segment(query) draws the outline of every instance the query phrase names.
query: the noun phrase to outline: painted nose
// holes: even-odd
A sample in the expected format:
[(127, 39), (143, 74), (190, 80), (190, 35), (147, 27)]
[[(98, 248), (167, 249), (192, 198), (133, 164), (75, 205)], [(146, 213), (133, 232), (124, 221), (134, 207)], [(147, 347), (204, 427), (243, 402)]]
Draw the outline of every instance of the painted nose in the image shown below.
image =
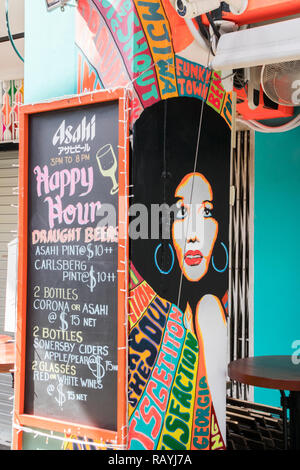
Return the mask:
[(197, 241), (197, 237), (195, 233), (191, 234), (189, 238), (188, 237), (187, 242), (191, 243), (195, 243)]
[(187, 236), (186, 238), (188, 242), (194, 243), (197, 242), (201, 244), (202, 245), (203, 244), (204, 236), (204, 222), (203, 217), (199, 214), (198, 213), (193, 216), (195, 217), (190, 217), (189, 224), (188, 222)]

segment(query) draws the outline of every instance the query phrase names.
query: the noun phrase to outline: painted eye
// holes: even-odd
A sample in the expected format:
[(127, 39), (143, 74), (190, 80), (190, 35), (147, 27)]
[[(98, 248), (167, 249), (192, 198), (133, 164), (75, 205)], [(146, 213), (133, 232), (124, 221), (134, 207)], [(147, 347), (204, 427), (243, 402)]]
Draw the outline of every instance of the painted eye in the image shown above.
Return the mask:
[(177, 213), (176, 217), (178, 218), (176, 219), (183, 219), (185, 218), (187, 214), (187, 210), (185, 206), (183, 205), (181, 205), (178, 212)]
[(204, 217), (208, 218), (206, 217), (211, 217), (212, 215), (212, 211), (210, 209), (206, 208), (204, 208), (204, 215), (203, 213)]

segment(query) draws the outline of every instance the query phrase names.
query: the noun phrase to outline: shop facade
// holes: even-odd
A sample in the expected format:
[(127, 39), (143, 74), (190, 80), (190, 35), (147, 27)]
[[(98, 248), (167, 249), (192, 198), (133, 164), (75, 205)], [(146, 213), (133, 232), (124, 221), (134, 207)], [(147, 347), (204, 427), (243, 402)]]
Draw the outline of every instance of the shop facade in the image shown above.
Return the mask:
[[(297, 129), (288, 133), (274, 136), (254, 134), (244, 129), (238, 131), (234, 153), (230, 152), (231, 96), (222, 89), (217, 76), (214, 82), (215, 94), (202, 110), (203, 97), (193, 82), (191, 73), (202, 78), (201, 63), (193, 63), (193, 73), (189, 58), (184, 60), (178, 54), (176, 64), (171, 57), (164, 58), (167, 68), (161, 63), (156, 72), (162, 82), (156, 83), (150, 72), (152, 63), (135, 61), (136, 68), (144, 66), (138, 73), (144, 74), (137, 86), (130, 126), (136, 123), (133, 139), (133, 155), (143, 155), (143, 160), (148, 161), (154, 148), (161, 161), (164, 162), (164, 152), (158, 148), (159, 142), (168, 140), (172, 154), (176, 155), (176, 150), (170, 143), (173, 134), (180, 133), (178, 126), (180, 114), (198, 129), (200, 110), (211, 127), (223, 129), (215, 134), (224, 142), (229, 143), (227, 151), (218, 157), (222, 162), (227, 161), (221, 175), (227, 174), (225, 185), (228, 189), (219, 225), (223, 222), (226, 234), (220, 242), (219, 256), (215, 255), (215, 265), (218, 276), (214, 284), (219, 283), (224, 268), (224, 276), (218, 296), (225, 316), (229, 314), (229, 349), (225, 343), (220, 349), (223, 359), (221, 384), (223, 401), (213, 400), (218, 411), (211, 407), (210, 412), (216, 432), (207, 446), (225, 447), (225, 431), (226, 364), (228, 360), (253, 354), (294, 352), (297, 339), (295, 324), (299, 322), (293, 284), (296, 279), (297, 253), (288, 253), (296, 243), (284, 243), (285, 263), (288, 274), (285, 287), (282, 278), (282, 271), (275, 268), (274, 252), (283, 240), (292, 240), (295, 232), (290, 224), (274, 226), (278, 208), (281, 213), (287, 211), (290, 218), (297, 205), (297, 194), (294, 190), (288, 209), (278, 194), (291, 194), (291, 176), (295, 180), (292, 186), (296, 188), (299, 165), (296, 142), (299, 133)], [(144, 54), (142, 32), (151, 31), (153, 40), (155, 29), (149, 18), (161, 15), (159, 5), (153, 9), (147, 4), (134, 16), (131, 4), (125, 4), (115, 17), (105, 2), (79, 1), (79, 12), (69, 4), (63, 12), (58, 9), (48, 12), (41, 2), (36, 1), (35, 8), (25, 6), (26, 53), (24, 83), (24, 103), (28, 105), (40, 102), (49, 102), (70, 96), (87, 95), (91, 92), (136, 83), (138, 75), (129, 75), (134, 48)], [(153, 274), (143, 264), (150, 266), (150, 261), (144, 262), (143, 254), (146, 244), (132, 244), (132, 250), (130, 278), (132, 291), (142, 283), (148, 300), (142, 310), (149, 305), (161, 287), (160, 299), (169, 299), (173, 305), (178, 304), (179, 282), (172, 288), (170, 279), (166, 281), (166, 274), (173, 263), (167, 243), (165, 259), (160, 259), (159, 252), (163, 246), (156, 241), (156, 246), (147, 248), (151, 255), (157, 271)], [(185, 393), (192, 382), (194, 391), (201, 378), (196, 375), (186, 375), (179, 401), (173, 397), (173, 415), (170, 409), (158, 412), (163, 417), (160, 431), (152, 442), (153, 448), (169, 444), (170, 448), (176, 444), (185, 448), (197, 448), (199, 431), (188, 417), (191, 399), (185, 402), (185, 409), (181, 408)], [(139, 397), (143, 381), (141, 375), (138, 382), (134, 378), (129, 396), (129, 434), (133, 449), (148, 444), (138, 439), (148, 434), (146, 429), (148, 400), (143, 404)], [(131, 175), (136, 191), (137, 202), (165, 202), (159, 195), (144, 191), (139, 184), (154, 168), (140, 168), (136, 164)], [(270, 392), (233, 388), (231, 393), (265, 403), (278, 405), (278, 397)], [(134, 297), (131, 301), (129, 331), (133, 331), (141, 310)], [(247, 171), (243, 165), (229, 174), (234, 156), (241, 161), (241, 149), (245, 150)], [(190, 361), (198, 351), (192, 335), (182, 346), (181, 352), (190, 348)], [(162, 27), (160, 37), (162, 44), (151, 47), (170, 52), (165, 42), (170, 32)], [(145, 23), (136, 28), (137, 37), (133, 38), (129, 33), (134, 18), (144, 18)], [(239, 198), (229, 201), (230, 186), (240, 187)], [(176, 118), (174, 123), (168, 121), (169, 131), (163, 132), (167, 111)], [(274, 296), (278, 285), (287, 293), (281, 300)], [(24, 447), (33, 445), (30, 433), (24, 432)], [(150, 122), (158, 123), (153, 134), (144, 132)], [(39, 445), (44, 447), (46, 430), (40, 428)], [(180, 180), (193, 171), (194, 158), (190, 157), (190, 170), (183, 171)], [(283, 308), (290, 319), (282, 329)], [(136, 406), (138, 402), (145, 416), (139, 425), (137, 417), (142, 413)], [(176, 167), (180, 167), (180, 154), (173, 158)], [(137, 350), (129, 349), (137, 365)], [(182, 108), (178, 112), (175, 101), (182, 99)], [(160, 60), (151, 49), (151, 56), (156, 64)], [(61, 439), (51, 443), (56, 448), (61, 448)], [(193, 98), (194, 107), (186, 102), (188, 95)], [(92, 38), (98, 49), (94, 51), (89, 42)], [(155, 186), (156, 175), (153, 170), (151, 186)], [(121, 49), (126, 44), (123, 64)], [(236, 313), (231, 318), (228, 297), (231, 308)], [(271, 271), (267, 276), (266, 258)], [(151, 101), (150, 105), (143, 102), (147, 97)], [(145, 364), (140, 364), (140, 370), (145, 371)], [(72, 436), (76, 446), (78, 436)], [(189, 305), (196, 301), (190, 296)], [(170, 165), (167, 171), (176, 172)], [(193, 407), (195, 420), (198, 411)], [(126, 26), (117, 30), (117, 24)], [(231, 259), (228, 235), (230, 233)], [(244, 252), (244, 265), (240, 260)], [(151, 45), (151, 33), (147, 40)], [(176, 76), (177, 88), (173, 88)], [(195, 139), (191, 147), (197, 147)], [(186, 304), (180, 309), (186, 311)], [(218, 146), (213, 153), (218, 154)], [(285, 151), (285, 159), (280, 158)], [(153, 423), (148, 420), (154, 431)]]

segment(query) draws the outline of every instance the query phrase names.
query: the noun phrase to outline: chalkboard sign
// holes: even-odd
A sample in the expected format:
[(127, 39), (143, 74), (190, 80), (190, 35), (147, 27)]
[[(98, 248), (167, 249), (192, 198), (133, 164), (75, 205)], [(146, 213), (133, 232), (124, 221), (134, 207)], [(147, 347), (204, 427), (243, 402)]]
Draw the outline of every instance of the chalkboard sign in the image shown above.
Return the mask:
[(126, 420), (126, 315), (127, 217), (125, 209), (127, 178), (127, 134), (126, 95), (122, 89), (113, 93), (102, 92), (87, 96), (23, 108), (23, 158), (21, 162), (21, 179), (24, 183), (21, 199), (21, 221), (23, 233), (20, 237), (20, 254), (21, 258), (18, 318), (22, 321), (17, 341), (24, 351), (19, 358), (17, 389), (20, 393), (16, 406), (20, 422), (58, 431), (66, 430), (94, 438), (122, 442)]

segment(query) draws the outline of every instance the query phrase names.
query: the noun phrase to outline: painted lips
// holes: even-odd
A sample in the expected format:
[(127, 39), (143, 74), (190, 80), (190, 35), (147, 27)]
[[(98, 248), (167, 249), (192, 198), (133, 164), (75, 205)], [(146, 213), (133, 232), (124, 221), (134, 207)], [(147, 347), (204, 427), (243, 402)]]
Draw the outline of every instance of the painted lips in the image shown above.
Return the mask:
[(195, 266), (200, 264), (203, 258), (203, 257), (202, 253), (198, 250), (192, 251), (193, 250), (189, 250), (189, 251), (185, 253), (184, 259), (187, 265), (191, 266)]

